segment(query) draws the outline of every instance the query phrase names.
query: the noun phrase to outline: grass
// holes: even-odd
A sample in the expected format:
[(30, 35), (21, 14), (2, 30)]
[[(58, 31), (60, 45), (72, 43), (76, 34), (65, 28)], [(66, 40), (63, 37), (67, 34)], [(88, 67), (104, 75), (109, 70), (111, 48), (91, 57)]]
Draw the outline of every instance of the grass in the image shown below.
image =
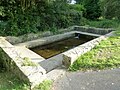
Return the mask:
[(120, 52), (120, 36), (114, 36), (116, 37), (111, 37), (104, 41), (103, 41), (93, 49), (87, 53), (79, 57), (76, 62), (73, 62), (75, 63), (71, 66), (70, 66), (69, 70), (73, 71), (80, 70), (92, 70), (90, 69), (94, 70), (112, 68), (120, 67), (120, 54), (119, 56)]

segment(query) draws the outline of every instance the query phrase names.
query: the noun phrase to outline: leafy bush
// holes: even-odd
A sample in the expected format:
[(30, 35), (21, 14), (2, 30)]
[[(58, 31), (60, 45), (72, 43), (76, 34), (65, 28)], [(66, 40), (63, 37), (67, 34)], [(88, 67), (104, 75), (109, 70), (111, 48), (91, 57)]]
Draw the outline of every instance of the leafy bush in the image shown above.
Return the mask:
[(69, 5), (70, 11), (69, 13), (72, 18), (72, 21), (70, 21), (74, 24), (72, 25), (80, 25), (81, 21), (83, 17), (83, 11), (85, 10), (83, 5), (77, 4), (73, 4), (75, 5)]
[[(0, 2), (0, 6), (2, 7), (0, 10), (0, 16), (2, 21), (0, 24), (0, 31), (1, 29), (0, 35), (5, 35), (3, 36), (10, 35), (17, 36), (33, 32), (34, 33), (39, 32), (37, 31), (51, 30), (51, 27), (56, 29), (61, 28), (65, 28), (71, 25), (80, 24), (80, 21), (82, 17), (82, 12), (84, 9), (82, 5), (69, 5), (66, 0), (53, 1), (37, 0), (33, 1), (25, 0), (19, 0), (21, 1), (14, 0), (6, 1), (8, 0), (3, 0)], [(5, 22), (6, 24), (3, 23)]]

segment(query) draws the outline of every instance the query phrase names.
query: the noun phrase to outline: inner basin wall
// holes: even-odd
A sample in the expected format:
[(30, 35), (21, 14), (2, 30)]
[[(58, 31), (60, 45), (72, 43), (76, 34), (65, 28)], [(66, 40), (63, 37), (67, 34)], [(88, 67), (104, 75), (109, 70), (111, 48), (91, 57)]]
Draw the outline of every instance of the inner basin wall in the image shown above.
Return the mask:
[(61, 40), (66, 38), (73, 37), (75, 36), (75, 32), (74, 31), (70, 32), (62, 34), (55, 35), (53, 36), (45, 37), (35, 40), (22, 43), (14, 45), (17, 46), (23, 46), (29, 48), (33, 48), (39, 46), (48, 44)]

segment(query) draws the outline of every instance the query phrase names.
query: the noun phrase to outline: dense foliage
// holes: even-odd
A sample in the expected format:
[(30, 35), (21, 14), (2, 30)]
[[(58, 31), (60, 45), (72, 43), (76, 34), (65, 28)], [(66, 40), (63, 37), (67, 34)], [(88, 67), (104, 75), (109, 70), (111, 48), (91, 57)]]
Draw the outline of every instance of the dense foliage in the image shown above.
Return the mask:
[(82, 17), (82, 12), (84, 9), (82, 5), (69, 5), (66, 0), (50, 1), (51, 0), (46, 1), (48, 0), (2, 0), (0, 3), (0, 15), (1, 19), (0, 26), (0, 31), (1, 29), (0, 35), (14, 35), (16, 36), (24, 34), (33, 32), (34, 33), (39, 32), (37, 31), (52, 30), (56, 28), (63, 28), (67, 27), (71, 25), (74, 25), (79, 24)]

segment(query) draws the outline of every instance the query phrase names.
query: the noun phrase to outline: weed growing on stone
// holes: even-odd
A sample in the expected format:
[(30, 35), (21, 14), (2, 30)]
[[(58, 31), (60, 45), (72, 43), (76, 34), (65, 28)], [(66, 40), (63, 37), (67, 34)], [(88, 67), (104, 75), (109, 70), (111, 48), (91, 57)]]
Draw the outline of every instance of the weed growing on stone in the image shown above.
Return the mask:
[(30, 58), (26, 57), (23, 58), (24, 62), (23, 60), (23, 66), (37, 66), (37, 64), (33, 63)]
[(51, 90), (51, 87), (53, 82), (50, 80), (46, 80), (44, 81), (36, 87), (32, 90)]

